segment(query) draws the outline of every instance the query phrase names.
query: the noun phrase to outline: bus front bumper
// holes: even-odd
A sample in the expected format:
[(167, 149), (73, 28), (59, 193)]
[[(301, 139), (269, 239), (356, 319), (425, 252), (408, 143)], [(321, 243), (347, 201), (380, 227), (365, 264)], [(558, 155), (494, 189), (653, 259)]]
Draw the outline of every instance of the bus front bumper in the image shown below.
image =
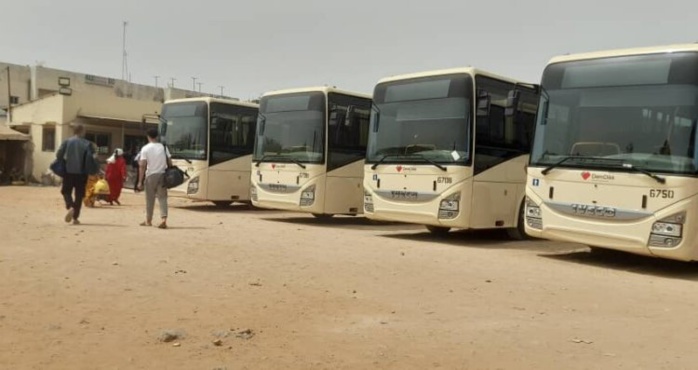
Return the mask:
[[(560, 207), (553, 207), (537, 199), (528, 198), (525, 207), (525, 229), (527, 234), (537, 238), (583, 244), (592, 247), (611, 249), (642, 255), (685, 261), (697, 260), (698, 256), (693, 242), (695, 233), (691, 233), (693, 221), (689, 207), (694, 202), (686, 200), (655, 213), (649, 213), (644, 217), (633, 220), (616, 220), (592, 215), (586, 216), (573, 215), (559, 211)], [(672, 220), (667, 223), (667, 217), (671, 218), (677, 215), (683, 215), (681, 221)], [(673, 234), (661, 229), (660, 225), (668, 225), (672, 228)]]

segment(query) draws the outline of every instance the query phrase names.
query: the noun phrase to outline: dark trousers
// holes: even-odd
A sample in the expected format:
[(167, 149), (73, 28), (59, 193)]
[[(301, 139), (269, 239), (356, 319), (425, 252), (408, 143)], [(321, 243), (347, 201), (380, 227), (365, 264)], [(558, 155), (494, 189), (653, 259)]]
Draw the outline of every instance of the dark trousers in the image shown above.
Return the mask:
[(139, 182), (140, 178), (139, 165), (137, 161), (134, 161), (133, 163), (133, 167), (135, 170), (135, 177), (133, 189), (136, 190), (136, 188)]
[[(64, 198), (67, 209), (74, 208), (74, 220), (79, 218), (83, 199), (85, 195), (87, 178), (87, 175), (83, 174), (66, 174), (63, 180), (61, 192)], [(74, 194), (75, 198), (73, 198), (73, 190)]]

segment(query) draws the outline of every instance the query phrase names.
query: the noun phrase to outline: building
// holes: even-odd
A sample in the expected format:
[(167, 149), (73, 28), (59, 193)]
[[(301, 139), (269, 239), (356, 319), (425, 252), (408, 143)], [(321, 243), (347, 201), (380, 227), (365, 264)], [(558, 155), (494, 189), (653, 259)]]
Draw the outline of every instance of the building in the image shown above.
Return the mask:
[[(22, 145), (24, 165), (23, 174), (27, 179), (39, 180), (47, 171), (61, 142), (72, 135), (71, 124), (83, 124), (87, 130), (86, 138), (96, 143), (99, 149), (100, 160), (104, 161), (116, 148), (123, 148), (128, 161), (145, 142), (142, 123), (143, 114), (159, 113), (162, 103), (166, 100), (209, 95), (187, 90), (172, 88), (162, 88), (131, 83), (126, 81), (98, 76), (47, 68), (42, 66), (24, 66), (0, 63), (0, 106), (6, 113), (0, 120), (0, 125), (28, 136), (18, 136), (30, 140)], [(12, 151), (18, 151), (19, 145), (14, 145)], [(13, 161), (15, 168), (17, 160), (15, 154)], [(7, 87), (9, 70), (9, 90)]]

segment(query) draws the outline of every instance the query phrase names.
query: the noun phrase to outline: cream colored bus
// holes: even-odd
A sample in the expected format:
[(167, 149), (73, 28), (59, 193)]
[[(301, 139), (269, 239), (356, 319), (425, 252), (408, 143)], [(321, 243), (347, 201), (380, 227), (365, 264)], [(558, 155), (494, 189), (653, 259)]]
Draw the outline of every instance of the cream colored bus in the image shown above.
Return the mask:
[(249, 202), (250, 186), (249, 182), (251, 161), (258, 110), (258, 105), (239, 101), (202, 97), (165, 101), (160, 116), (160, 130), (173, 158), (173, 164), (186, 171), (190, 178), (183, 185), (170, 190), (170, 195), (184, 197), (198, 201), (209, 201), (220, 207), (228, 206), (234, 202)]
[(330, 217), (337, 214), (354, 215), (361, 213), (363, 196), (362, 183), (371, 101), (369, 96), (327, 87), (277, 91), (264, 94), (261, 99), (251, 179), (252, 184), (251, 195), (253, 205), (258, 207), (311, 213), (317, 217)]
[(610, 51), (563, 56), (552, 59), (544, 72), (535, 139), (528, 171), (527, 191), (526, 232), (534, 236), (554, 240), (578, 242), (594, 247), (613, 249), (639, 254), (681, 260), (697, 260), (698, 254), (696, 244), (698, 213), (698, 148), (696, 144), (698, 116), (698, 44)]
[(520, 87), (527, 109), (516, 109), (516, 115), (505, 119), (505, 109), (508, 93), (517, 86), (517, 81), (473, 68), (461, 68), (398, 76), (384, 79), (375, 86), (364, 180), (365, 197), (364, 212), (369, 219), (399, 221), (425, 225), (433, 233), (447, 233), (451, 228), (466, 229), (506, 229), (513, 238), (523, 238), (523, 203), (526, 174), (525, 168), (533, 135), (536, 95), (532, 89)]

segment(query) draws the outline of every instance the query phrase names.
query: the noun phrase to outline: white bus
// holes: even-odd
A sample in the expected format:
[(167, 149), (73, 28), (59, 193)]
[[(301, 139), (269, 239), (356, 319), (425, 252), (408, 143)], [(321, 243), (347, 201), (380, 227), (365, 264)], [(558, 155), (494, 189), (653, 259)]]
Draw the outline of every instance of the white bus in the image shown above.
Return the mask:
[(535, 139), (528, 171), (527, 190), (526, 233), (541, 238), (582, 243), (593, 247), (613, 249), (639, 254), (687, 261), (698, 259), (696, 240), (698, 213), (698, 149), (696, 145), (698, 116), (698, 44), (692, 44), (569, 55), (553, 58), (544, 71)]
[(253, 206), (264, 208), (297, 211), (311, 213), (317, 217), (330, 217), (337, 214), (356, 215), (361, 213), (363, 196), (362, 181), (370, 112), (371, 100), (369, 96), (328, 87), (277, 91), (264, 94), (260, 101), (260, 109), (251, 178), (252, 185), (251, 194)]
[(532, 89), (520, 87), (527, 109), (517, 109), (515, 117), (505, 118), (505, 108), (508, 95), (517, 85), (517, 81), (472, 68), (460, 68), (405, 75), (383, 79), (375, 86), (364, 182), (365, 195), (364, 210), (366, 217), (377, 220), (398, 221), (425, 225), (434, 234), (445, 234), (452, 228), (467, 229), (507, 229), (511, 237), (518, 239), (525, 237), (522, 214), (526, 174), (525, 170), (532, 138), (537, 97)]
[(184, 197), (198, 201), (209, 201), (220, 207), (227, 206), (234, 202), (249, 202), (250, 186), (250, 168), (258, 110), (258, 105), (244, 102), (206, 97), (165, 101), (160, 116), (160, 131), (169, 149), (173, 159), (173, 164), (186, 171), (190, 178), (180, 186), (170, 190), (170, 195)]

